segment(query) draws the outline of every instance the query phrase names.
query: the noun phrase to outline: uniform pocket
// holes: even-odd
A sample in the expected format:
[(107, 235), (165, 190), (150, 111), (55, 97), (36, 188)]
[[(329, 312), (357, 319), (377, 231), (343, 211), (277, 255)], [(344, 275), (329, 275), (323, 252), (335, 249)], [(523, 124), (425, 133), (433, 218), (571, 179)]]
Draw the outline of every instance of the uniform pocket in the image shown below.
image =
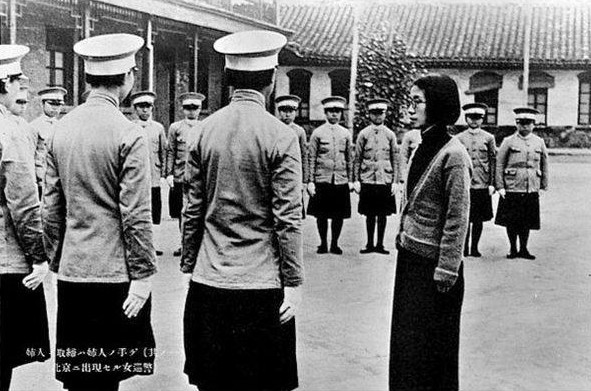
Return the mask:
[(534, 154), (534, 160), (539, 161), (541, 158), (542, 150), (540, 149), (535, 149)]

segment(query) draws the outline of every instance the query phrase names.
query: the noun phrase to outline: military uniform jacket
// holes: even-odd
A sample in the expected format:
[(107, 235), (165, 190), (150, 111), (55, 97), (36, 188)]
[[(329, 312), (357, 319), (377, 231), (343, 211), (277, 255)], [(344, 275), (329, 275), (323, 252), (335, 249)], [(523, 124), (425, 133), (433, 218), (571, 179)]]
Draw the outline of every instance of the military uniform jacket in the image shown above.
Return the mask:
[(307, 159), (308, 149), (307, 138), (305, 130), (300, 126), (294, 122), (293, 122), (288, 125), (295, 131), (298, 138), (301, 153), (302, 171), (302, 179), (303, 183), (307, 183), (308, 179), (307, 177), (308, 165)]
[(300, 285), (303, 281), (302, 235), (301, 230), (302, 195), (300, 150), (297, 137), (291, 129), (266, 111), (264, 96), (257, 91), (237, 89), (230, 104), (203, 120), (198, 139), (192, 143), (187, 161), (184, 186), (187, 201), (183, 211), (183, 251), (180, 270), (185, 273), (193, 273), (193, 281), (224, 289), (266, 289)]
[(132, 123), (119, 111), (117, 98), (109, 94), (92, 91), (86, 103), (74, 109), (60, 120), (48, 142), (47, 169), (43, 208), (45, 246), (51, 260), (50, 269), (58, 274), (58, 279), (73, 282), (91, 282), (114, 283), (145, 278), (156, 272), (152, 233), (151, 206), (151, 189), (147, 140), (139, 126)]
[(493, 135), (481, 129), (467, 129), (456, 136), (459, 140), (466, 148), (471, 158), (473, 168), (471, 184), (471, 189), (485, 189), (489, 186), (494, 186), (496, 162), (496, 147)]
[(30, 145), (5, 107), (0, 104), (0, 204), (3, 214), (3, 218), (0, 227), (0, 237), (3, 243), (0, 247), (0, 274), (14, 274), (18, 273), (27, 274), (32, 271), (32, 264), (41, 263), (47, 260), (43, 246), (40, 207), (35, 180), (33, 156)]
[(33, 136), (36, 141), (35, 162), (35, 169), (38, 186), (42, 184), (44, 180), (46, 168), (46, 154), (47, 156), (46, 142), (52, 132), (53, 126), (58, 122), (57, 118), (50, 118), (44, 114), (29, 123)]
[(505, 138), (500, 146), (497, 158), (496, 171), (496, 183), (497, 189), (504, 189), (508, 192), (532, 193), (547, 189), (548, 185), (548, 153), (543, 139), (533, 134), (524, 137), (515, 132), (514, 134)]
[(133, 121), (133, 122), (141, 126), (145, 133), (150, 151), (151, 183), (152, 187), (160, 187), (160, 179), (165, 178), (167, 147), (167, 139), (165, 134), (163, 125), (151, 119), (144, 121), (137, 119)]
[(391, 184), (398, 181), (399, 175), (399, 163), (398, 148), (396, 136), (389, 128), (383, 125), (370, 125), (363, 129), (357, 137), (355, 153), (354, 176), (354, 180), (367, 184)]
[(351, 134), (347, 129), (337, 124), (332, 125), (327, 122), (314, 130), (311, 136), (309, 144), (309, 155), (308, 182), (340, 184), (345, 184), (353, 181), (353, 147)]
[(183, 181), (186, 157), (188, 146), (190, 141), (196, 138), (200, 121), (183, 119), (170, 125), (168, 135), (167, 165), (166, 176), (173, 175), (174, 181), (179, 183)]

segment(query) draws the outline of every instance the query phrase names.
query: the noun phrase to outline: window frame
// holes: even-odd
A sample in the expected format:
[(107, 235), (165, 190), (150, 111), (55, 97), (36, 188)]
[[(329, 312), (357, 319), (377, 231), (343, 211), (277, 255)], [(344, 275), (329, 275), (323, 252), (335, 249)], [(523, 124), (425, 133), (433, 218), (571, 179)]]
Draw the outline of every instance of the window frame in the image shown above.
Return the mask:
[(297, 95), (301, 100), (297, 114), (296, 119), (297, 122), (306, 122), (310, 121), (311, 108), (310, 101), (311, 81), (312, 73), (308, 70), (300, 68), (294, 68), (287, 72), (286, 74), (289, 80), (289, 93), (293, 95)]

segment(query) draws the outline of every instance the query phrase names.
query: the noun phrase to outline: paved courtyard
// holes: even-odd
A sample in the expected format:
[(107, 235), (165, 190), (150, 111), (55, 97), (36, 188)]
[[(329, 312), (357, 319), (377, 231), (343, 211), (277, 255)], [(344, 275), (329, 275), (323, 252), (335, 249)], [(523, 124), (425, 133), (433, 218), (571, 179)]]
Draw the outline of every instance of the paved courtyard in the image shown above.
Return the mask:
[[(503, 229), (490, 223), (485, 225), (481, 246), (482, 258), (467, 258), (465, 266), (466, 289), (462, 320), (460, 384), (462, 390), (591, 390), (591, 158), (583, 156), (552, 156), (550, 163), (550, 191), (541, 196), (542, 230), (531, 234), (530, 249), (538, 258), (534, 261), (505, 259), (508, 246)], [(358, 251), (365, 243), (365, 231), (362, 218), (355, 213), (353, 218), (345, 222), (341, 246), (345, 251), (343, 256), (315, 254), (317, 239), (314, 219), (307, 218), (304, 224), (306, 277), (304, 304), (298, 317), (298, 348), (301, 391), (366, 391), (387, 389), (389, 335), (395, 255), (360, 255)], [(179, 258), (172, 258), (172, 251), (180, 244), (176, 222), (166, 219), (155, 231), (157, 246), (166, 253), (159, 260), (159, 272), (154, 290), (153, 318), (158, 350), (155, 375), (122, 382), (121, 391), (175, 391), (192, 390), (182, 372), (182, 314), (185, 293), (178, 270)], [(28, 365), (15, 370), (13, 390), (41, 391), (61, 390), (61, 384), (53, 379), (53, 360), (44, 363)], [(46, 286), (54, 345), (55, 295), (52, 286)], [(389, 221), (386, 244), (392, 251), (398, 218), (392, 217)]]

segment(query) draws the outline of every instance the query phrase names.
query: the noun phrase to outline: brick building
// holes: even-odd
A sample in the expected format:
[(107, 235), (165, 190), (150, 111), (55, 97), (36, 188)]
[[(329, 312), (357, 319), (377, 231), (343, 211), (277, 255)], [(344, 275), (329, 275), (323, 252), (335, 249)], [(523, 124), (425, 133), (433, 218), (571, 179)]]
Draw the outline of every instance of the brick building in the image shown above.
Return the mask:
[[(138, 54), (139, 71), (135, 89), (153, 89), (159, 96), (155, 110), (155, 118), (166, 125), (179, 118), (181, 110), (176, 98), (181, 92), (196, 91), (206, 94), (208, 98), (204, 103), (204, 114), (214, 111), (227, 102), (229, 94), (223, 75), (223, 57), (213, 51), (213, 42), (221, 36), (237, 31), (257, 29), (274, 30), (289, 36), (289, 32), (277, 25), (277, 6), (274, 0), (32, 0), (1, 0), (0, 5), (0, 43), (17, 43), (29, 46), (32, 50), (23, 61), (24, 72), (30, 77), (32, 95), (49, 85), (59, 85), (68, 89), (65, 112), (78, 103), (86, 87), (83, 70), (83, 62), (75, 56), (72, 49), (75, 42), (87, 37), (109, 33), (130, 33), (143, 36), (147, 43)], [(39, 101), (34, 98), (27, 113), (28, 120), (38, 116), (41, 109)]]
[[(380, 3), (369, 4), (360, 11), (360, 25), (376, 26), (385, 21), (406, 42), (409, 52), (420, 58), (428, 70), (449, 74), (458, 83), (462, 104), (476, 101), (488, 104), (491, 109), (487, 117), (487, 124), (493, 126), (513, 125), (512, 108), (523, 103), (523, 59), (526, 15), (529, 11), (531, 23), (529, 95), (528, 104), (542, 111), (539, 123), (551, 127), (569, 127), (590, 128), (591, 122), (591, 3), (533, 4), (528, 8), (521, 3), (449, 3), (418, 0), (414, 2)], [(277, 80), (277, 93), (297, 93), (305, 99), (298, 121), (303, 123), (320, 121), (324, 118), (320, 102), (320, 98), (333, 94), (348, 96), (348, 88), (352, 38), (353, 12), (351, 7), (333, 3), (326, 5), (283, 5), (280, 9), (280, 22), (283, 27), (294, 31), (288, 50), (282, 53), (280, 70)]]

